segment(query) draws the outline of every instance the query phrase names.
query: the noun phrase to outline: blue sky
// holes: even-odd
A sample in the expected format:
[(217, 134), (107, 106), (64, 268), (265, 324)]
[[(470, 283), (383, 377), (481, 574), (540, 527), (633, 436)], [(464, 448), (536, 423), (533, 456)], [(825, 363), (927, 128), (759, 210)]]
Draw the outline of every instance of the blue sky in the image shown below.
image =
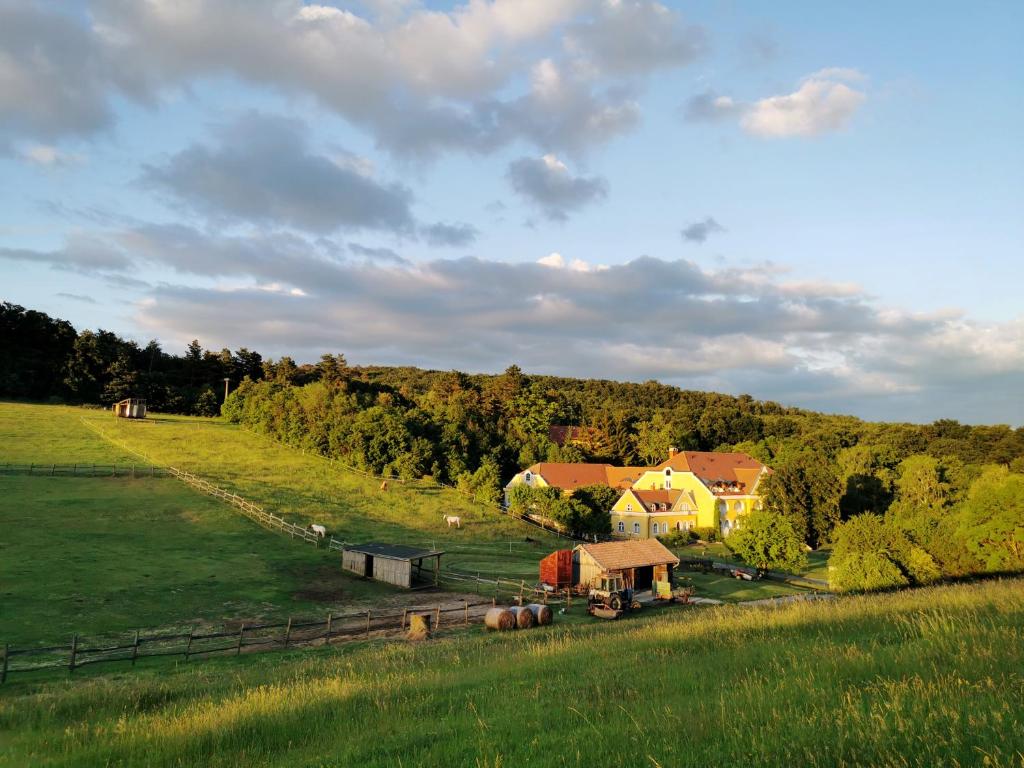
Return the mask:
[(1018, 3), (657, 3), (646, 0), (502, 0), (461, 5), (379, 0), (329, 6), (286, 0), (253, 2), (100, 0), (66, 5), (0, 2), (0, 298), (176, 350), (189, 340), (309, 360), (341, 350), (353, 361), (496, 371), (515, 361), (528, 371), (635, 380), (651, 378), (872, 418), (1024, 423), (1024, 321), (1018, 276), (1024, 255), (1022, 6)]

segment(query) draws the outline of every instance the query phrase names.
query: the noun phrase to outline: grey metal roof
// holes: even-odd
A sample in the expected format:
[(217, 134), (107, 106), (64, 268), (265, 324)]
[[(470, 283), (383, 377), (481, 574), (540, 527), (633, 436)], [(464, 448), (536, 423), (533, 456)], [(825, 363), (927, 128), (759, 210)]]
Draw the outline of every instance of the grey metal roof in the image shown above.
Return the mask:
[(416, 547), (379, 543), (368, 543), (356, 545), (345, 545), (346, 550), (373, 556), (406, 561), (441, 555), (445, 552)]

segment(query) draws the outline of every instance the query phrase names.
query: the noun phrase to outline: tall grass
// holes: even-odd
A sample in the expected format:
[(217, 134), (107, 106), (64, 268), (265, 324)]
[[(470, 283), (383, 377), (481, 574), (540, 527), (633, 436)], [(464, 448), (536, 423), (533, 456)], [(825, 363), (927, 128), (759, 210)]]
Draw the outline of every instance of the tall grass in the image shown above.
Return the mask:
[(763, 609), (731, 607), (656, 613), (638, 621), (540, 629), (483, 638), (469, 635), (422, 645), (397, 644), (213, 662), (199, 669), (156, 667), (136, 677), (106, 677), (73, 684), (18, 685), (0, 694), (0, 765), (234, 766), (593, 765), (707, 766), (712, 765), (890, 766), (961, 765), (1021, 766), (1024, 762), (1024, 595), (1021, 581), (1005, 581)]

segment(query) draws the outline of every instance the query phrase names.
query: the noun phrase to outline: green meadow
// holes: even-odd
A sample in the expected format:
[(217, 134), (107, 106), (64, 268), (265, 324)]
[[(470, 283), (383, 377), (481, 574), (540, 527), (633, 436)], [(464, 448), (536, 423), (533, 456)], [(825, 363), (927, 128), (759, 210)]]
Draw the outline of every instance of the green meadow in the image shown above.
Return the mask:
[(16, 682), (0, 689), (0, 765), (7, 766), (439, 766), (780, 766), (1022, 766), (1024, 747), (1024, 583), (1000, 581), (765, 608), (733, 607), (668, 609), (617, 622), (573, 624), (487, 636), (479, 629), (419, 644), (398, 642), (227, 658), (189, 665), (155, 662), (133, 671), (84, 674), (72, 681)]
[[(173, 479), (83, 478), (0, 475), (0, 641), (17, 645), (65, 643), (72, 633), (92, 635), (144, 628), (259, 620), (293, 615), (311, 615), (403, 600), (403, 592), (342, 573), (338, 555), (263, 529), (228, 506)], [(391, 483), (385, 492), (379, 482), (217, 420), (155, 414), (142, 423), (115, 419), (104, 410), (0, 402), (0, 464), (168, 464), (193, 471), (298, 523), (323, 522), (337, 539), (419, 544), (445, 550), (444, 567), (486, 576), (536, 581), (538, 559), (566, 542), (471, 501), (452, 490)], [(731, 601), (790, 594), (801, 590), (770, 582), (745, 583), (719, 575), (694, 573), (691, 578), (700, 595)], [(448, 528), (441, 519), (445, 513), (460, 516), (462, 528)]]

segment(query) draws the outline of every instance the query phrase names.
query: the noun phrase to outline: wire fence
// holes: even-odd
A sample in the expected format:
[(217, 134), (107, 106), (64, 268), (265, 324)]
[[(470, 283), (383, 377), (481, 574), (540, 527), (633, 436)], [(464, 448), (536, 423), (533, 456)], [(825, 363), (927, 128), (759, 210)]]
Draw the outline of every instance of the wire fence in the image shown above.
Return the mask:
[(0, 661), (0, 685), (14, 674), (50, 670), (65, 669), (71, 674), (81, 667), (124, 661), (133, 666), (141, 659), (160, 657), (179, 657), (186, 662), (216, 655), (227, 655), (367, 640), (399, 637), (407, 630), (412, 615), (426, 617), (432, 632), (451, 630), (482, 622), (486, 610), (496, 605), (496, 599), (412, 606), (393, 610), (376, 610), (372, 608), (344, 613), (328, 613), (324, 619), (295, 618), (269, 623), (238, 623), (217, 628), (175, 627), (90, 636), (74, 634), (69, 643), (61, 645), (16, 647), (5, 643)]
[(146, 465), (133, 464), (45, 463), (24, 464), (6, 463), (0, 465), (0, 476), (5, 475), (95, 477), (151, 478), (152, 477), (167, 477), (171, 474), (166, 468), (150, 464)]

